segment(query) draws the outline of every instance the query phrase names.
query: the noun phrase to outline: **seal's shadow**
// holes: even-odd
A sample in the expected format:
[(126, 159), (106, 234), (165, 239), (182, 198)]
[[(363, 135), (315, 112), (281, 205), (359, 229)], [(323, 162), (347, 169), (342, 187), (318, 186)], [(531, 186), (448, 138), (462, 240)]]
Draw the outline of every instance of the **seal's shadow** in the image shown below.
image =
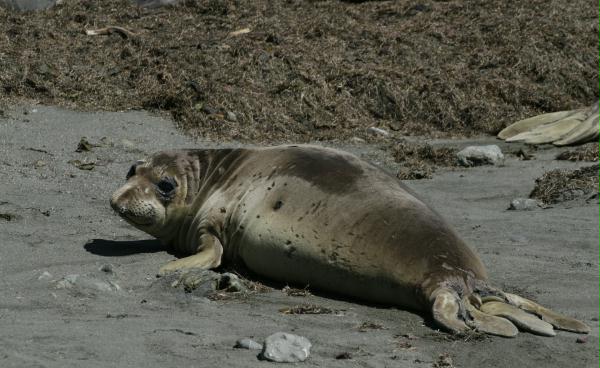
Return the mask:
[(90, 253), (107, 257), (117, 257), (143, 253), (153, 253), (167, 251), (167, 248), (155, 239), (124, 241), (119, 241), (100, 239), (93, 239), (84, 245), (84, 249)]

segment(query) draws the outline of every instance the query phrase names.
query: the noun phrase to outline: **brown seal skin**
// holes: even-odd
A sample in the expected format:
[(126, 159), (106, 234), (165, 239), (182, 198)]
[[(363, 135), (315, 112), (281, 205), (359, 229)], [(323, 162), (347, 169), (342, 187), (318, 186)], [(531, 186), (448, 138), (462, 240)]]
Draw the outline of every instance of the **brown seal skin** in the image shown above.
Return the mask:
[(160, 269), (159, 274), (193, 268), (215, 268), (223, 262), (242, 266), (262, 276), (290, 284), (305, 285), (367, 301), (429, 312), (441, 327), (455, 333), (471, 329), (503, 336), (515, 336), (519, 328), (543, 335), (554, 335), (553, 327), (584, 333), (590, 329), (579, 321), (562, 316), (526, 299), (492, 288), (488, 283), (486, 270), (479, 258), (444, 220), (396, 178), (346, 152), (323, 147), (289, 145), (263, 148), (211, 149), (166, 151), (157, 153), (131, 166), (125, 185), (116, 191), (111, 198), (112, 208), (132, 225), (156, 237), (175, 250), (191, 255), (167, 264)]

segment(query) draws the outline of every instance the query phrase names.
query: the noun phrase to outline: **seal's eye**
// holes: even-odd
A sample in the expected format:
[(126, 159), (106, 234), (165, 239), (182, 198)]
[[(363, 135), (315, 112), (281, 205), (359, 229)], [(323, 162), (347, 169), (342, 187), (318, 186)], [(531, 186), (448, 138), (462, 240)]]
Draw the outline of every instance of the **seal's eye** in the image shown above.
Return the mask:
[(126, 176), (126, 180), (127, 180), (136, 174), (136, 165), (132, 165), (128, 172)]
[(161, 194), (166, 195), (172, 195), (178, 185), (174, 178), (172, 177), (164, 177), (158, 182), (157, 187)]

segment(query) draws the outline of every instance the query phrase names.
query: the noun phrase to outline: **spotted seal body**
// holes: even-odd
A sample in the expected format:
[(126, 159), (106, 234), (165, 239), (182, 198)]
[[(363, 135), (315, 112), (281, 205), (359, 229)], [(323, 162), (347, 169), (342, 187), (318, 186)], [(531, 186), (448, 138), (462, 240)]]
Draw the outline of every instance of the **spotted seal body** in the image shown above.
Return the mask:
[[(112, 208), (134, 226), (156, 237), (176, 250), (191, 255), (167, 264), (160, 269), (161, 274), (188, 268), (214, 268), (225, 262), (243, 266), (260, 275), (291, 284), (306, 285), (368, 301), (430, 312), (441, 327), (457, 332), (472, 328), (498, 335), (513, 336), (518, 332), (515, 326), (545, 335), (554, 335), (553, 327), (586, 333), (589, 328), (580, 322), (559, 315), (523, 298), (489, 287), (485, 268), (478, 257), (437, 213), (416, 197), (413, 192), (392, 176), (346, 152), (322, 147), (293, 145), (264, 148), (185, 150), (160, 152), (132, 166), (127, 176), (127, 183), (113, 194), (111, 201)], [(542, 316), (548, 323), (532, 315)]]

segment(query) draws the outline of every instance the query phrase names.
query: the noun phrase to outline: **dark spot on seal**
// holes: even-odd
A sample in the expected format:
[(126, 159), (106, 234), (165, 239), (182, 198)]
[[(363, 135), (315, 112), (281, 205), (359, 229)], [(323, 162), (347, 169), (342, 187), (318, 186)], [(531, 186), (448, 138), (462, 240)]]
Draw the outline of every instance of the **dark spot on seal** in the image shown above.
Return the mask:
[(226, 213), (226, 208), (222, 207), (220, 209), (221, 214), (222, 213)]
[(256, 218), (260, 218), (260, 215), (257, 215)]
[(126, 176), (126, 180), (127, 180), (136, 174), (137, 163), (131, 166)]
[(277, 200), (273, 206), (274, 211), (275, 210), (279, 210), (283, 205), (283, 202), (279, 200), (278, 202)]
[(322, 202), (320, 201), (315, 204), (314, 202), (312, 205), (314, 207), (312, 211), (312, 215), (313, 214), (318, 210), (321, 205)]
[(286, 153), (286, 162), (291, 163), (281, 168), (280, 173), (284, 175), (294, 176), (302, 179), (329, 193), (343, 193), (354, 190), (357, 180), (364, 176), (364, 171), (354, 157), (310, 147), (303, 147), (301, 148), (290, 146)]
[(284, 243), (287, 245), (291, 244), (292, 243), (291, 240), (288, 240)]
[(285, 251), (287, 252), (285, 252), (288, 257), (292, 257), (293, 253), (297, 250), (297, 248), (293, 246), (290, 246), (292, 247), (288, 247), (290, 248)]

